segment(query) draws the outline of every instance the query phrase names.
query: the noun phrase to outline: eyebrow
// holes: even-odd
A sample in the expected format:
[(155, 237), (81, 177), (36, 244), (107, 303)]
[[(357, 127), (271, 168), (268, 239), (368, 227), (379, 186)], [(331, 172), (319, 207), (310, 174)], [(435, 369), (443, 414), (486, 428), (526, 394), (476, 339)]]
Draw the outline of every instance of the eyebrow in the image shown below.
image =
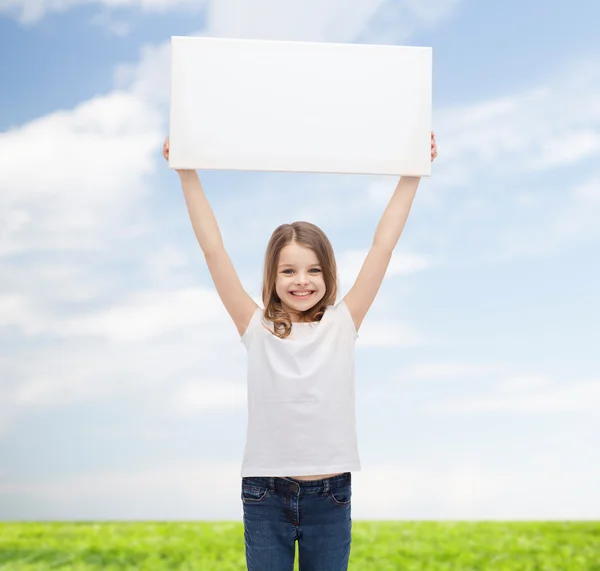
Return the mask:
[[(278, 266), (278, 268), (289, 267), (295, 267), (295, 265), (293, 264), (282, 264)], [(312, 264), (308, 267), (314, 267), (321, 266), (321, 264), (317, 263), (316, 264)]]

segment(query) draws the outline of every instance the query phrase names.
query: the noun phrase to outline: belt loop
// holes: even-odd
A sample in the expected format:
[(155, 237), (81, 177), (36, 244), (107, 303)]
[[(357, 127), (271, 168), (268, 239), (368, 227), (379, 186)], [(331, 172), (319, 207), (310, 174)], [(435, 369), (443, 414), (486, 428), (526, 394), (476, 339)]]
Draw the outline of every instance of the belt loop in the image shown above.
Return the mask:
[(274, 481), (275, 478), (273, 477), (269, 477), (269, 487), (271, 491), (273, 491), (275, 490)]
[(329, 493), (330, 481), (329, 479), (325, 479), (324, 482), (324, 494), (328, 494)]

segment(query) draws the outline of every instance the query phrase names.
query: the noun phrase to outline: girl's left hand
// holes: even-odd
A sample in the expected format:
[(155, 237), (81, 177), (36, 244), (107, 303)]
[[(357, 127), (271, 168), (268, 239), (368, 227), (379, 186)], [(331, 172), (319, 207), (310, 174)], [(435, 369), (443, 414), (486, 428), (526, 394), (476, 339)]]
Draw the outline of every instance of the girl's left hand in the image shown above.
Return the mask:
[(431, 132), (431, 163), (436, 158), (438, 154), (437, 151), (437, 147), (435, 139), (435, 136), (433, 132)]

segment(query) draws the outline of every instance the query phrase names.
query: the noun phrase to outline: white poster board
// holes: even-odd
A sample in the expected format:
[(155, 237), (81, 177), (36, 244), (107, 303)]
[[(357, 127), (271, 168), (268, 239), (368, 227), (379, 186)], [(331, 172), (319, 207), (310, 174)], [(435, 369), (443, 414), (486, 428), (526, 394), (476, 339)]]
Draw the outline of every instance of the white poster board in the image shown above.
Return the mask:
[(418, 47), (231, 39), (173, 36), (172, 40), (169, 167), (180, 169), (210, 169), (429, 176), (431, 165), (432, 48)]

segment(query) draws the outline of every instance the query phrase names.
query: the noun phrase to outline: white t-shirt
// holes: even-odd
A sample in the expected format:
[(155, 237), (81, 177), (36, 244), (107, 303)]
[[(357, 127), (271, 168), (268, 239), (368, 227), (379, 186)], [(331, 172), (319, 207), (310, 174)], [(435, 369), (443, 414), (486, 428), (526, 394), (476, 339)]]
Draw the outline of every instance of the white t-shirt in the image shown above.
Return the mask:
[(241, 475), (279, 477), (312, 475), (361, 470), (357, 445), (355, 415), (355, 376), (354, 347), (358, 334), (344, 300), (335, 305), (328, 306), (320, 322), (308, 323), (292, 323), (292, 331), (289, 337), (281, 339), (271, 333), (274, 324), (270, 321), (263, 321), (264, 310), (258, 307), (241, 339), (248, 352), (248, 419), (246, 443)]

